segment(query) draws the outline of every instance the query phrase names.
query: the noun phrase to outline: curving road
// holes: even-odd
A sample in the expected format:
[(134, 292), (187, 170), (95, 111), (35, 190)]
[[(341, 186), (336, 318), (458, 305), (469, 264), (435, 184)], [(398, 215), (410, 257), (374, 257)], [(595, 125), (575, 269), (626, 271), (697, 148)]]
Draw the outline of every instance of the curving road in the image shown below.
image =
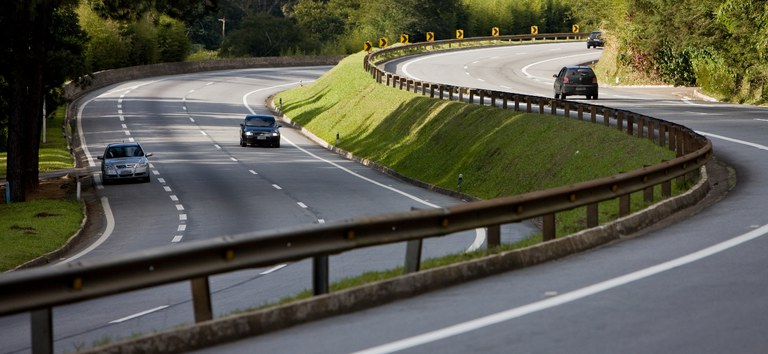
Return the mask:
[[(686, 217), (600, 248), (543, 265), (491, 277), (398, 302), (220, 346), (199, 352), (342, 353), (470, 353), (764, 353), (768, 345), (764, 330), (768, 321), (768, 258), (768, 217), (764, 205), (768, 192), (762, 182), (768, 180), (768, 110), (764, 108), (698, 101), (691, 96), (691, 89), (669, 87), (601, 87), (599, 104), (633, 110), (691, 127), (713, 139), (717, 161), (711, 174), (727, 174), (713, 189), (721, 191), (717, 205), (704, 205), (686, 212)], [(412, 58), (391, 64), (391, 69), (423, 80), (552, 96), (552, 76), (562, 65), (584, 63), (598, 58), (601, 50), (587, 50), (583, 43), (549, 44), (463, 51)]]
[[(301, 67), (295, 68), (238, 70), (152, 78), (127, 82), (90, 93), (80, 107), (77, 120), (84, 149), (94, 168), (99, 165), (96, 158), (109, 142), (133, 140), (141, 142), (147, 152), (151, 152), (151, 183), (96, 184), (96, 193), (103, 203), (103, 226), (93, 244), (72, 254), (58, 266), (65, 266), (69, 262), (94, 262), (111, 256), (222, 236), (308, 224), (317, 224), (368, 215), (452, 205), (462, 201), (412, 186), (340, 157), (314, 144), (290, 127), (283, 127), (282, 148), (243, 148), (238, 145), (238, 124), (244, 115), (250, 113), (269, 113), (264, 103), (269, 95), (314, 80), (330, 67)], [(107, 297), (53, 309), (55, 352), (68, 352), (194, 322), (188, 283), (182, 283)], [(262, 305), (312, 288), (311, 261), (303, 261), (211, 277), (214, 317)], [(331, 281), (375, 270), (387, 269), (403, 265), (405, 246), (401, 244), (346, 253), (330, 258)], [(0, 317), (0, 353), (30, 352), (29, 314)], [(483, 246), (484, 232), (468, 232), (425, 242), (424, 257), (429, 258)], [(503, 229), (507, 240), (523, 237), (536, 230), (531, 226), (516, 225)]]

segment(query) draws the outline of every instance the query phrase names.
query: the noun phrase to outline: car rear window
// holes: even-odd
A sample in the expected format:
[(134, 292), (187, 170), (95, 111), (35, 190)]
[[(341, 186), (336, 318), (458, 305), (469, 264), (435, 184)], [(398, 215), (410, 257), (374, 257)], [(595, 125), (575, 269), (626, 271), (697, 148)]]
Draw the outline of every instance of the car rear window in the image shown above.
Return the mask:
[(590, 77), (594, 76), (594, 72), (591, 69), (587, 68), (581, 68), (577, 69), (574, 69), (570, 70), (568, 74), (569, 76)]

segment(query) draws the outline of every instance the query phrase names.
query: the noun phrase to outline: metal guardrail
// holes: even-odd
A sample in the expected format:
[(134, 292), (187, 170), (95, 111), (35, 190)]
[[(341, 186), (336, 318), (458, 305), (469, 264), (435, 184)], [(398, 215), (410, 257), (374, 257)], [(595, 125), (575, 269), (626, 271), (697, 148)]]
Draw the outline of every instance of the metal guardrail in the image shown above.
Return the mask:
[[(629, 214), (629, 194), (639, 191), (653, 192), (654, 187), (661, 186), (663, 196), (671, 195), (671, 180), (694, 174), (711, 158), (712, 146), (708, 139), (683, 126), (631, 112), (593, 105), (501, 92), (461, 88), (432, 83), (419, 82), (385, 73), (374, 64), (375, 58), (409, 46), (379, 50), (366, 57), (365, 67), (379, 82), (400, 83), (406, 88), (429, 88), (432, 96), (436, 88), (442, 98), (447, 91), (450, 99), (453, 92), (461, 100), (465, 93), (471, 102), (476, 94), (483, 105), (488, 96), (493, 104), (499, 98), (506, 109), (511, 101), (517, 110), (523, 102), (531, 112), (531, 103), (536, 101), (542, 114), (547, 103), (555, 114), (560, 107), (565, 113), (574, 107), (580, 120), (585, 112), (590, 112), (592, 122), (597, 123), (597, 112), (601, 111), (605, 124), (612, 124), (628, 133), (651, 139), (677, 152), (677, 158), (633, 171), (582, 183), (519, 195), (434, 209), (426, 209), (357, 218), (349, 221), (296, 227), (284, 230), (259, 232), (163, 247), (96, 262), (78, 261), (64, 265), (29, 269), (0, 275), (0, 316), (30, 311), (32, 322), (32, 350), (36, 353), (53, 353), (52, 307), (113, 294), (182, 281), (190, 281), (196, 323), (212, 319), (211, 303), (208, 277), (220, 273), (313, 258), (313, 281), (315, 294), (327, 293), (328, 289), (328, 256), (359, 248), (423, 239), (481, 227), (489, 228), (489, 246), (497, 245), (500, 225), (543, 216), (545, 240), (554, 238), (555, 213), (586, 206), (588, 227), (597, 226), (597, 203), (619, 198), (621, 215)], [(543, 38), (547, 35), (509, 37)], [(466, 43), (472, 39), (450, 41)], [(442, 44), (437, 42), (420, 45)]]

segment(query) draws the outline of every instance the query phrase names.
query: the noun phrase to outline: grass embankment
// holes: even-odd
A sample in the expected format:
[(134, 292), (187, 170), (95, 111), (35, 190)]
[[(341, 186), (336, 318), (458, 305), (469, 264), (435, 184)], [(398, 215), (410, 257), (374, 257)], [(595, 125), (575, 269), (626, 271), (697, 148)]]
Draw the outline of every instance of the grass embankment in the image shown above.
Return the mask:
[[(6, 204), (5, 186), (1, 186), (2, 200), (0, 207), (0, 271), (6, 271), (37, 257), (60, 248), (78, 229), (83, 219), (83, 211), (80, 203), (71, 199), (62, 199), (58, 196), (35, 195), (34, 199), (26, 202)], [(66, 139), (61, 129), (64, 125), (65, 107), (56, 110), (53, 119), (47, 119), (46, 142), (41, 144), (39, 168), (41, 172), (73, 167), (73, 161), (68, 151)], [(0, 176), (6, 176), (7, 155), (3, 151), (0, 155)]]
[[(359, 156), (389, 167), (404, 175), (445, 188), (458, 190), (457, 181), (459, 174), (463, 175), (462, 192), (482, 198), (491, 198), (525, 193), (609, 176), (674, 158), (674, 153), (647, 140), (629, 136), (613, 128), (557, 116), (522, 113), (496, 108), (428, 98), (378, 84), (362, 68), (364, 53), (349, 56), (315, 83), (277, 94), (275, 100), (282, 100), (283, 110), (286, 115), (329, 143), (335, 144), (337, 132), (340, 137), (338, 146)], [(586, 213), (583, 207), (557, 215), (557, 235), (563, 236), (584, 228)], [(367, 273), (357, 278), (344, 280), (331, 286), (333, 291), (402, 274), (402, 268), (387, 271)], [(462, 254), (424, 261), (422, 268), (426, 269), (482, 256), (490, 251), (481, 250), (471, 254)], [(618, 212), (618, 200), (600, 203), (600, 222), (616, 219)], [(490, 253), (528, 246), (541, 241), (540, 234), (512, 245), (506, 245)], [(632, 210), (638, 210), (647, 206), (641, 192), (631, 195)], [(311, 294), (307, 292), (283, 301), (307, 297)], [(662, 199), (657, 190), (655, 200)], [(673, 186), (675, 193), (681, 188)]]

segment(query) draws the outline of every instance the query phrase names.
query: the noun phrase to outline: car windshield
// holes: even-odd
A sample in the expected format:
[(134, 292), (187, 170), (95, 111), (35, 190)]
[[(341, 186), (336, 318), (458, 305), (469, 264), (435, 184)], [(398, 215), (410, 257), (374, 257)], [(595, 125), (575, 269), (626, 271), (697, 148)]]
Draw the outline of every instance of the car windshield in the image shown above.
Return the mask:
[(257, 127), (270, 127), (274, 126), (275, 122), (273, 118), (267, 117), (254, 117), (250, 118), (247, 118), (245, 124), (246, 126)]
[(116, 158), (135, 157), (139, 157), (144, 156), (142, 149), (138, 146), (118, 146), (114, 147), (110, 147), (105, 155), (106, 158)]

